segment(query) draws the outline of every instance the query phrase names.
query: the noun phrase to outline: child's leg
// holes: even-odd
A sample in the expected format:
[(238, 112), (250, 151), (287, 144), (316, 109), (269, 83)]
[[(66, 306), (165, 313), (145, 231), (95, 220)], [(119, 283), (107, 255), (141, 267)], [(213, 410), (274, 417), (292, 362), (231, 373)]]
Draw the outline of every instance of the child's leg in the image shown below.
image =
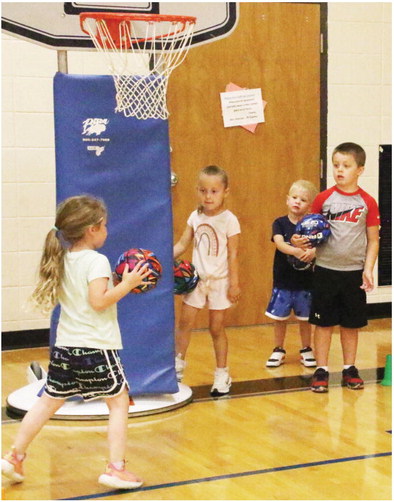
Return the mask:
[(274, 322), (274, 346), (283, 348), (287, 327), (287, 321), (285, 320), (282, 321), (276, 320)]
[(191, 332), (193, 328), (197, 313), (199, 309), (183, 303), (180, 316), (179, 324), (176, 330), (175, 336), (176, 354), (181, 354), (182, 359), (184, 359), (190, 342)]
[(213, 343), (216, 361), (216, 367), (214, 375), (214, 382), (211, 389), (211, 396), (220, 396), (228, 394), (231, 386), (232, 380), (229, 374), (229, 370), (227, 366), (228, 342), (224, 324), (226, 309), (216, 310), (211, 309), (209, 312), (209, 328)]
[(266, 364), (267, 367), (277, 367), (284, 363), (285, 356), (286, 352), (283, 347), (286, 334), (287, 326), (287, 320), (274, 320), (274, 350), (267, 361)]
[(129, 400), (128, 391), (126, 387), (121, 393), (116, 396), (110, 398), (106, 398), (106, 403), (109, 409), (108, 434), (109, 459), (110, 463), (121, 462), (125, 459), (127, 436), (127, 428), (128, 418)]
[(316, 360), (314, 356), (313, 351), (311, 347), (312, 337), (312, 328), (311, 324), (307, 321), (299, 320), (299, 329), (301, 341), (300, 360), (301, 364), (302, 364), (306, 367), (316, 367)]
[(343, 355), (344, 368), (342, 372), (342, 385), (354, 390), (363, 389), (364, 383), (358, 372), (358, 370), (355, 366), (358, 342), (358, 328), (348, 328), (340, 327), (341, 342)]
[(314, 336), (314, 341), (315, 355), (318, 367), (328, 367), (328, 359), (331, 342), (333, 327), (326, 327), (316, 326)]
[(301, 321), (300, 319), (299, 324), (299, 331), (301, 339), (302, 347), (303, 348), (312, 346), (311, 345), (312, 331), (312, 327), (310, 323), (307, 321)]
[(64, 399), (56, 399), (51, 397), (44, 393), (40, 398), (27, 413), (24, 417), (22, 421), (14, 442), (15, 450), (17, 454), (24, 454), (29, 445), (45, 424), (64, 403)]
[(216, 364), (217, 368), (225, 368), (227, 365), (228, 343), (227, 337), (224, 324), (226, 310), (209, 310), (209, 328), (213, 343), (215, 354), (216, 360)]
[(129, 397), (127, 387), (121, 393), (113, 397), (104, 399), (109, 409), (108, 435), (109, 457), (109, 462), (105, 472), (99, 478), (99, 483), (113, 488), (122, 489), (132, 489), (137, 488), (143, 484), (143, 479), (125, 469), (125, 463), (127, 436), (127, 429), (129, 402)]
[(340, 330), (341, 342), (343, 354), (343, 359), (344, 365), (348, 365), (350, 366), (355, 365), (356, 356), (357, 352), (358, 340), (358, 329), (346, 328), (341, 327)]

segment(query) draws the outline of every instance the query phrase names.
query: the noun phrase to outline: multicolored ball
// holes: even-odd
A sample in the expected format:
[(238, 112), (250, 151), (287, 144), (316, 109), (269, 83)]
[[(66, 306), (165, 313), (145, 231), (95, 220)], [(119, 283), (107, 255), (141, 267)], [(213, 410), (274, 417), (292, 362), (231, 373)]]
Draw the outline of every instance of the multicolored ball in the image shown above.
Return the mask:
[[(145, 278), (143, 283), (131, 290), (131, 293), (141, 293), (146, 292), (156, 287), (157, 283), (161, 276), (162, 272), (162, 267), (157, 257), (152, 251), (140, 248), (132, 248), (121, 254), (115, 266), (115, 272), (119, 280), (122, 280), (122, 276), (126, 263), (129, 267), (129, 271), (132, 271), (138, 262), (142, 261), (143, 264), (148, 263), (148, 267), (150, 271), (149, 275)], [(148, 281), (153, 283), (151, 284), (143, 284)]]
[(297, 224), (295, 229), (295, 233), (304, 236), (308, 237), (309, 241), (313, 247), (319, 246), (327, 240), (331, 233), (330, 225), (327, 219), (321, 214), (308, 214), (301, 219)]
[(174, 294), (180, 295), (189, 293), (195, 289), (199, 280), (199, 276), (194, 266), (190, 261), (184, 260), (176, 260), (173, 267), (174, 273)]

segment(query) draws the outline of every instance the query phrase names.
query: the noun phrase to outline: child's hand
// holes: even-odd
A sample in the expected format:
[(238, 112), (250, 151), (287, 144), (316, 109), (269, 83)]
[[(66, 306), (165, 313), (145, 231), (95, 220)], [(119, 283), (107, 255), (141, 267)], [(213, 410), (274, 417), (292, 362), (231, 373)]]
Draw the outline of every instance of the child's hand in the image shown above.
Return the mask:
[(293, 234), (293, 235), (290, 240), (291, 244), (295, 247), (305, 249), (311, 248), (311, 244), (308, 238), (304, 236), (302, 236), (298, 234)]
[(315, 248), (306, 248), (308, 249), (297, 248), (295, 255), (299, 260), (309, 263), (315, 259), (316, 252)]
[(147, 262), (139, 261), (136, 265), (133, 270), (129, 273), (129, 267), (126, 262), (122, 277), (122, 283), (126, 283), (130, 290), (131, 290), (143, 283), (148, 285), (153, 283), (150, 281), (143, 281), (149, 275), (151, 271)]
[(362, 274), (363, 282), (360, 288), (366, 291), (367, 292), (371, 292), (374, 288), (374, 283), (373, 276), (372, 272), (363, 271), (363, 276)]
[(240, 290), (239, 286), (231, 286), (230, 284), (230, 286), (227, 293), (228, 298), (232, 303), (236, 303), (239, 301), (240, 295), (241, 290)]

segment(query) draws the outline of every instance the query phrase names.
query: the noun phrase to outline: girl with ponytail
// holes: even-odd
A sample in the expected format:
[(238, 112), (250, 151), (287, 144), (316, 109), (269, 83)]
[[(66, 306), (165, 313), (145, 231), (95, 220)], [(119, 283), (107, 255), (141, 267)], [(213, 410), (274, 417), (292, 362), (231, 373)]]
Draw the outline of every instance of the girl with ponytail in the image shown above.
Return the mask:
[(49, 368), (43, 393), (24, 417), (11, 449), (1, 460), (2, 474), (15, 483), (24, 481), (23, 466), (27, 447), (45, 424), (63, 404), (65, 399), (78, 395), (85, 400), (104, 399), (109, 409), (108, 441), (109, 447), (109, 461), (104, 473), (99, 476), (99, 483), (114, 488), (130, 489), (140, 487), (144, 481), (125, 469), (125, 461), (129, 399), (129, 388), (118, 352), (123, 347), (117, 318), (116, 303), (142, 282), (149, 274), (148, 264), (139, 263), (130, 273), (126, 264), (121, 283), (113, 285), (111, 268), (107, 257), (96, 251), (104, 245), (107, 235), (107, 208), (102, 200), (86, 195), (67, 198), (57, 208), (55, 225), (47, 234), (39, 268), (39, 278), (31, 300), (44, 312), (49, 312), (58, 302), (62, 307), (54, 345), (51, 349)]

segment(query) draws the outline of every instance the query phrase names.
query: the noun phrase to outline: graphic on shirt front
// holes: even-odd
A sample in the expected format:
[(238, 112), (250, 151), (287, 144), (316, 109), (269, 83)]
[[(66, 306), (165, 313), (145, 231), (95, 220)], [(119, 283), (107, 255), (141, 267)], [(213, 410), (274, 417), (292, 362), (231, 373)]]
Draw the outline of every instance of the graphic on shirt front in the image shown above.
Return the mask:
[(218, 237), (215, 230), (211, 225), (205, 223), (198, 226), (195, 232), (195, 247), (198, 248), (203, 247), (207, 248), (207, 256), (218, 256), (219, 252), (219, 244)]
[(366, 208), (363, 206), (355, 207), (340, 211), (334, 212), (330, 210), (325, 214), (326, 218), (330, 221), (345, 221), (351, 223), (357, 223), (362, 215)]

